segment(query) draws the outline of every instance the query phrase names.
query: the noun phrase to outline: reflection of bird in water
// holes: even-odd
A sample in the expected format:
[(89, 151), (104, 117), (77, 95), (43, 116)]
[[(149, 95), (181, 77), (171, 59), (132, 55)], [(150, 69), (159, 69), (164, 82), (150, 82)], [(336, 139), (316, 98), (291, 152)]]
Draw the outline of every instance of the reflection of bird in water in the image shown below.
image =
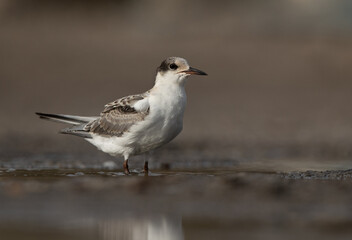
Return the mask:
[(161, 216), (163, 217), (137, 218), (125, 218), (110, 220), (106, 220), (99, 222), (99, 239), (106, 240), (171, 240), (182, 240), (184, 239), (182, 227), (182, 221), (181, 217), (171, 217)]
[[(185, 59), (177, 57), (169, 57), (161, 63), (157, 70), (156, 80), (153, 88), (142, 94), (127, 96), (107, 104), (99, 117), (89, 117), (55, 114), (36, 113), (42, 118), (71, 124), (75, 126), (61, 130), (61, 133), (74, 135), (82, 137), (97, 147), (101, 150), (114, 156), (124, 156), (124, 172), (129, 175), (128, 160), (130, 156), (144, 153), (161, 146), (169, 142), (181, 132), (183, 124), (183, 116), (186, 104), (186, 95), (184, 87), (186, 80), (191, 74), (202, 75), (207, 74), (195, 68), (190, 67)], [(145, 162), (145, 170), (148, 171), (147, 162)]]

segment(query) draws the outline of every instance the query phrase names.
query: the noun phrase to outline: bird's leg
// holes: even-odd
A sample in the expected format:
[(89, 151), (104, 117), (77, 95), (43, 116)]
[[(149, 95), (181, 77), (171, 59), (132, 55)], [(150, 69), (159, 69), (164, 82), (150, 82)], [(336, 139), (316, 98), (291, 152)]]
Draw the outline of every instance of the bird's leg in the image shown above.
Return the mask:
[(149, 172), (148, 161), (150, 159), (151, 155), (151, 151), (150, 151), (144, 154), (144, 166), (143, 171), (147, 176)]
[(130, 173), (128, 166), (128, 159), (125, 159), (123, 163), (124, 171), (126, 175), (129, 175)]
[(148, 174), (149, 169), (148, 166), (148, 162), (147, 159), (144, 163), (144, 173)]

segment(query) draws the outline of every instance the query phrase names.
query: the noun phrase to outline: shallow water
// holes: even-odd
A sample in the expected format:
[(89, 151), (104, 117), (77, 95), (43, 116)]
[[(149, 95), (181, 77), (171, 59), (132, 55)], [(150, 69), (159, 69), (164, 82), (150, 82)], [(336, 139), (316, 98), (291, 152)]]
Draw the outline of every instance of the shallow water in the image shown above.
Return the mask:
[[(256, 170), (224, 169), (193, 171), (188, 169), (167, 171), (152, 171), (148, 176), (135, 170), (130, 176), (126, 176), (120, 171), (88, 169), (64, 169), (30, 170), (0, 169), (0, 239), (161, 239), (212, 239), (216, 238), (229, 239), (297, 239), (297, 237), (315, 239), (350, 239), (352, 232), (352, 180), (352, 171), (330, 171), (328, 175), (317, 171), (305, 172), (280, 173)], [(333, 176), (344, 176), (339, 178)]]

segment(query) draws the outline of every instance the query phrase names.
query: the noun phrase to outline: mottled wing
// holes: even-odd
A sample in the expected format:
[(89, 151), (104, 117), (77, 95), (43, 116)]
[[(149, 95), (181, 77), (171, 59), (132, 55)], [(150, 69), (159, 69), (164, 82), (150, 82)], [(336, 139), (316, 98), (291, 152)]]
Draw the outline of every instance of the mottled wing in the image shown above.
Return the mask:
[(105, 107), (99, 118), (92, 122), (87, 125), (86, 128), (89, 132), (94, 133), (101, 135), (112, 136), (121, 136), (125, 132), (129, 130), (132, 126), (141, 121), (147, 116), (149, 112), (149, 108), (141, 110), (137, 110), (133, 107), (137, 102), (145, 99), (149, 94), (148, 92), (140, 95), (134, 95), (122, 98), (108, 104)]

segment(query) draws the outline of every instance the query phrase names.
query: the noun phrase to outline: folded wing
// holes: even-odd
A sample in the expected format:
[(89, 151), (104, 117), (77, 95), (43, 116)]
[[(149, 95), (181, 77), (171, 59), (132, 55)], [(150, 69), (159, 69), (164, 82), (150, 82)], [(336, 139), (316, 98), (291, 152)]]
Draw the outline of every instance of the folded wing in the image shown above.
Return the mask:
[[(149, 93), (148, 92), (138, 95), (134, 95), (122, 98), (115, 101), (106, 105), (104, 109), (99, 118), (89, 123), (85, 126), (84, 130), (88, 132), (104, 136), (121, 136), (127, 131), (134, 125), (139, 122), (144, 120), (149, 113), (149, 105), (147, 99)], [(143, 104), (144, 108), (138, 108), (134, 106), (140, 101), (145, 101)]]

